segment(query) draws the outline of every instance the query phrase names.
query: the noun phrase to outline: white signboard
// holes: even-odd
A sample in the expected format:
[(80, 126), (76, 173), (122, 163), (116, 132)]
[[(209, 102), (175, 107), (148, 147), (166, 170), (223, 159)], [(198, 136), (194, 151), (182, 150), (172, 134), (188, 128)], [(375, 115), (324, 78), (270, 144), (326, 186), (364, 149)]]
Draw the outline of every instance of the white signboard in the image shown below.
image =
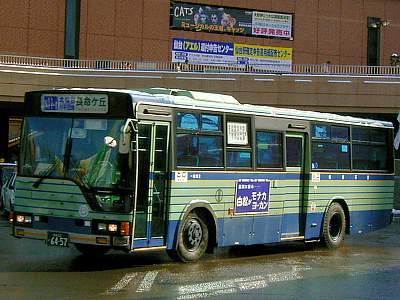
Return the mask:
[(287, 38), (292, 39), (292, 15), (288, 14), (281, 14), (277, 13), (265, 12), (253, 11), (252, 18), (252, 35), (274, 37)]
[(199, 40), (194, 40), (178, 38), (174, 38), (172, 46), (172, 62), (177, 63), (183, 63), (203, 65), (222, 66), (232, 66), (242, 68), (246, 70), (250, 68), (262, 70), (269, 70), (287, 72), (291, 72), (292, 58), (292, 48), (276, 47), (261, 45), (242, 44), (236, 43), (218, 42)]
[(83, 113), (104, 114), (108, 112), (108, 95), (104, 94), (43, 94), (41, 98), (41, 112), (58, 113)]
[(321, 182), (320, 181), (320, 173), (318, 172), (312, 172), (311, 175), (312, 175), (311, 179), (312, 177), (312, 182), (315, 183)]
[(187, 182), (188, 180), (188, 172), (181, 171), (177, 171), (176, 173), (175, 171), (175, 182)]
[(231, 122), (227, 122), (227, 134), (228, 144), (233, 145), (247, 145), (248, 143), (248, 132), (247, 123)]

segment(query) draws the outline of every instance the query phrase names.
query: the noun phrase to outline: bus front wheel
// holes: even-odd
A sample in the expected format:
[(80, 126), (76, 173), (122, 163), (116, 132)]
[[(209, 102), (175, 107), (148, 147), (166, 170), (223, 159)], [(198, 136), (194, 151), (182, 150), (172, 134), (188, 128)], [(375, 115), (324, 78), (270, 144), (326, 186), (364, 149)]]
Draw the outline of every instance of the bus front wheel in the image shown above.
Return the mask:
[(178, 237), (178, 242), (176, 250), (176, 254), (179, 259), (184, 262), (187, 262), (199, 260), (205, 253), (208, 245), (209, 237), (209, 232), (206, 220), (201, 214), (194, 212), (190, 212), (186, 217), (181, 225), (182, 226)]
[(328, 248), (338, 248), (344, 239), (346, 224), (345, 214), (342, 207), (339, 203), (333, 202), (329, 207), (325, 214), (323, 226), (323, 232), (322, 241), (324, 245)]

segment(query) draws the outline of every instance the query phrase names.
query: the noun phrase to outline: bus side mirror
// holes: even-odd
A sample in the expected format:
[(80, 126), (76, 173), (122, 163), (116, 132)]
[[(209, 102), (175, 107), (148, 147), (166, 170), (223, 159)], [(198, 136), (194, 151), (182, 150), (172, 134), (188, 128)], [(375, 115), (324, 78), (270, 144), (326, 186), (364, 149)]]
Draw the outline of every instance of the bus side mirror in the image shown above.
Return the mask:
[(121, 154), (125, 154), (129, 153), (130, 147), (130, 132), (122, 132), (120, 136), (119, 147), (119, 153)]
[(125, 154), (129, 153), (131, 141), (131, 130), (136, 131), (135, 126), (135, 124), (132, 119), (128, 119), (125, 124), (121, 129), (121, 132), (119, 144), (119, 153), (124, 154)]

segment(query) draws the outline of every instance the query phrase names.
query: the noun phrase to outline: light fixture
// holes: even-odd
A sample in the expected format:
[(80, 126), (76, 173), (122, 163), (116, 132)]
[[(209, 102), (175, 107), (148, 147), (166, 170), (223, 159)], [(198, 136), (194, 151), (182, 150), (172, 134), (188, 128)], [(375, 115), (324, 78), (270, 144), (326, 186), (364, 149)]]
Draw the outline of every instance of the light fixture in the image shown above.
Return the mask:
[(373, 28), (377, 28), (378, 27), (377, 22), (372, 22), (374, 23), (370, 23), (369, 26), (369, 27)]
[(108, 224), (108, 231), (112, 232), (116, 232), (118, 229), (118, 228), (117, 224)]
[(390, 25), (391, 21), (389, 20), (379, 20), (371, 22), (367, 25), (371, 28), (380, 28), (385, 27), (389, 25)]

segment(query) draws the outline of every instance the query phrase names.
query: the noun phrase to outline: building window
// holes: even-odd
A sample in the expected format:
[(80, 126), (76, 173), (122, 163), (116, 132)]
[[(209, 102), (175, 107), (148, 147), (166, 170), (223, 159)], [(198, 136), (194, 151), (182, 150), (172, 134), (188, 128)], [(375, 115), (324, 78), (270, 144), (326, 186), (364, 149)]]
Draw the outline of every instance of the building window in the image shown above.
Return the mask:
[(80, 12), (81, 0), (66, 0), (65, 19), (65, 26), (64, 49), (64, 57), (71, 59), (79, 59), (79, 46), (80, 24)]
[(372, 66), (379, 66), (380, 64), (380, 26), (372, 26), (372, 24), (380, 24), (380, 18), (368, 17), (367, 21), (368, 25), (367, 49), (367, 65)]

